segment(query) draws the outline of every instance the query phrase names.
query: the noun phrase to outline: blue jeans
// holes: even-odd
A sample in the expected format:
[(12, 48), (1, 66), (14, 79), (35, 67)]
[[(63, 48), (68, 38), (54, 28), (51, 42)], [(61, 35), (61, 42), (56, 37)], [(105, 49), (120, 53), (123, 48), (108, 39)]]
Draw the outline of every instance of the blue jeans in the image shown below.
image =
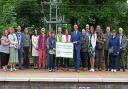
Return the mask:
[(22, 66), (22, 54), (23, 52), (21, 47), (19, 50), (18, 48), (18, 55), (19, 67), (20, 69)]
[(78, 70), (80, 69), (80, 49), (75, 49), (74, 47), (74, 59), (75, 69)]
[(111, 65), (111, 69), (117, 69), (117, 64), (118, 56), (116, 55), (111, 54), (110, 56), (111, 58), (110, 59)]
[(48, 54), (48, 69), (53, 70), (51, 69), (55, 69), (55, 55), (53, 54)]

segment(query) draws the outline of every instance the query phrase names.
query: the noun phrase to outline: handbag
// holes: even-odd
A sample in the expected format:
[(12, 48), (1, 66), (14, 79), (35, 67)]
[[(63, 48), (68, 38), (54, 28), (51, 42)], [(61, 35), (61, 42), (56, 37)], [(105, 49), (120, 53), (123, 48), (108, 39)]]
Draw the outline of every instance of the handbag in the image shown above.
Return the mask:
[(109, 51), (110, 55), (112, 53), (114, 53), (113, 47), (111, 47), (110, 49), (109, 47)]
[(51, 49), (49, 50), (49, 54), (55, 54), (55, 50)]

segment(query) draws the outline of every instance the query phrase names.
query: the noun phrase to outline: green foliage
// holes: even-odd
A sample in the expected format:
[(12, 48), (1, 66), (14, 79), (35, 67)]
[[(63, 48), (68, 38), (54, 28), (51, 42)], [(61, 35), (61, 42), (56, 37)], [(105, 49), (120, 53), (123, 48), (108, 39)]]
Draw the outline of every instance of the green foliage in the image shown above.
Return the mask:
[(95, 25), (100, 24), (103, 28), (104, 30), (106, 26), (111, 26), (113, 30), (114, 29), (116, 29), (117, 30), (120, 26), (124, 28), (127, 35), (128, 31), (128, 3), (127, 5), (126, 0), (62, 0), (61, 13), (64, 14), (65, 18), (67, 19), (71, 18), (78, 19), (73, 22), (70, 23), (73, 24), (74, 24), (74, 22), (79, 24), (80, 28), (84, 28), (85, 24), (88, 23)]
[[(104, 30), (106, 26), (111, 26), (112, 28), (117, 30), (117, 28), (121, 26), (122, 27), (125, 29), (125, 33), (128, 34), (128, 5), (126, 2), (126, 0), (61, 0), (59, 12), (60, 12), (59, 14), (60, 16), (64, 16), (66, 21), (69, 22), (70, 22), (71, 25), (65, 25), (71, 30), (74, 23), (78, 23), (80, 29), (84, 28), (86, 23), (89, 23), (95, 25), (100, 24)], [(41, 1), (44, 1), (44, 0), (0, 0), (0, 29), (3, 30), (7, 29), (8, 26), (12, 26), (12, 27), (16, 28), (17, 25), (20, 25), (24, 27), (32, 27), (34, 24), (34, 27), (43, 27), (43, 26), (47, 27), (47, 25), (44, 20), (44, 17), (46, 17), (48, 21), (49, 17), (49, 4), (45, 4), (41, 5)], [(54, 18), (55, 16), (55, 9), (53, 5), (53, 10), (52, 14)], [(64, 29), (66, 28), (64, 24)], [(46, 0), (45, 1), (49, 1), (50, 0)]]

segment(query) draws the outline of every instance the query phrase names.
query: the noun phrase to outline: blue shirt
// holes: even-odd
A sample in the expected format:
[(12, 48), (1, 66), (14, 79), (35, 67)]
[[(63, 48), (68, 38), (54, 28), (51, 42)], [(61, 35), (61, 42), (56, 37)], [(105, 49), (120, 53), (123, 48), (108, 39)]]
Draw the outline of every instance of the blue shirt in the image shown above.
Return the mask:
[(21, 47), (19, 49), (23, 47), (25, 41), (25, 37), (24, 37), (23, 33), (19, 32), (16, 32), (17, 39), (18, 41), (18, 45)]

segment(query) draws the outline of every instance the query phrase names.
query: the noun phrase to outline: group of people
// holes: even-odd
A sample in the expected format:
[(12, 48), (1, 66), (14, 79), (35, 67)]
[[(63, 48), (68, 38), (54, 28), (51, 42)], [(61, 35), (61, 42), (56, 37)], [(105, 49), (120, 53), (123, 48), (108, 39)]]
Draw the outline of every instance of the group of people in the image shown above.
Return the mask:
[(11, 27), (10, 27), (6, 30), (4, 31), (2, 36), (1, 39), (0, 51), (1, 57), (1, 63), (3, 70), (4, 71), (8, 71), (6, 70), (10, 69), (10, 71), (15, 71), (17, 70), (16, 67), (17, 62), (19, 66), (19, 69), (23, 69), (23, 52), (24, 54), (24, 67), (27, 68), (29, 67), (29, 55), (30, 39), (30, 35), (28, 33), (28, 29), (26, 28), (24, 29), (24, 33), (21, 32), (21, 27), (19, 26), (18, 25), (16, 33), (15, 30)]
[[(111, 30), (109, 26), (107, 28), (106, 26), (106, 31), (104, 34), (103, 32), (100, 26), (101, 25), (97, 25), (95, 29), (94, 26), (89, 26), (89, 24), (86, 24), (86, 26), (82, 31), (78, 30), (78, 25), (74, 23), (74, 31), (69, 34), (69, 30), (68, 28), (66, 29), (64, 34), (62, 34), (62, 28), (58, 26), (57, 33), (56, 35), (54, 31), (49, 31), (47, 35), (45, 28), (43, 28), (40, 30), (35, 29), (33, 34), (30, 36), (27, 28), (26, 27), (22, 33), (21, 31), (21, 27), (19, 26), (17, 27), (16, 31), (11, 27), (4, 31), (3, 35), (1, 38), (1, 44), (0, 48), (1, 56), (1, 63), (3, 70), (3, 71), (7, 71), (8, 69), (11, 71), (17, 71), (16, 66), (18, 63), (19, 69), (29, 68), (30, 64), (30, 53), (32, 52), (32, 56), (34, 67), (34, 69), (45, 69), (47, 68), (49, 72), (54, 72), (56, 68), (57, 69), (61, 67), (66, 71), (70, 70), (69, 69), (69, 58), (65, 58), (57, 57), (56, 59), (56, 42), (73, 43), (74, 45), (73, 55), (73, 60), (74, 68), (76, 72), (80, 72), (80, 70), (85, 70), (85, 71), (89, 70), (91, 72), (105, 70), (113, 72), (120, 71), (121, 68), (125, 73), (126, 57), (125, 59), (126, 54), (127, 38), (123, 32), (123, 28), (119, 27), (118, 32), (115, 30)], [(40, 31), (40, 34), (37, 33)], [(31, 52), (30, 50), (31, 48), (32, 50)]]

